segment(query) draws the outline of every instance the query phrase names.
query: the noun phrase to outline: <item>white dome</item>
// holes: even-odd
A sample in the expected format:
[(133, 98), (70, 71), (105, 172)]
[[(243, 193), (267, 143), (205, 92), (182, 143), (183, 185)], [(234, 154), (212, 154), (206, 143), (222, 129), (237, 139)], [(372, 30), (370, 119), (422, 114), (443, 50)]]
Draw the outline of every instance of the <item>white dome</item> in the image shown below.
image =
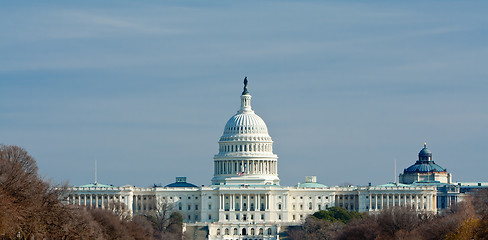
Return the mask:
[(211, 182), (216, 185), (225, 184), (279, 184), (277, 168), (277, 161), (278, 157), (273, 152), (273, 142), (268, 133), (267, 127), (262, 118), (255, 114), (251, 107), (251, 96), (247, 90), (246, 79), (245, 84), (244, 91), (241, 96), (241, 107), (239, 111), (228, 120), (225, 126), (223, 134), (219, 142), (219, 152), (214, 157), (214, 176)]
[(250, 134), (268, 134), (267, 126), (266, 125), (262, 118), (255, 114), (247, 112), (242, 112), (244, 113), (239, 113), (231, 117), (227, 122), (224, 129), (224, 135)]

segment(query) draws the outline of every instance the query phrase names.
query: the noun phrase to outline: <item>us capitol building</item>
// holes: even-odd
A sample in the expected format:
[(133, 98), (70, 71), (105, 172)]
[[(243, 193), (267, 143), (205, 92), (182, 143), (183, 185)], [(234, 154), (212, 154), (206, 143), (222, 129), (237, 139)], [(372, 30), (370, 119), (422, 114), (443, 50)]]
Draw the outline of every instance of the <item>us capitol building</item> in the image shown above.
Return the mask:
[(184, 216), (184, 231), (203, 231), (206, 239), (279, 239), (280, 233), (288, 226), (301, 224), (307, 216), (319, 210), (324, 210), (332, 206), (341, 207), (351, 211), (366, 212), (378, 212), (385, 208), (399, 206), (413, 208), (420, 212), (437, 213), (461, 201), (468, 192), (474, 189), (488, 187), (488, 183), (453, 183), (451, 174), (432, 160), (432, 153), (425, 144), (419, 155), (418, 161), (413, 165), (405, 169), (399, 177), (399, 183), (392, 183), (376, 186), (350, 186), (346, 187), (328, 186), (318, 183), (315, 176), (306, 177), (306, 181), (295, 186), (280, 186), (280, 180), (278, 176), (278, 156), (273, 153), (273, 143), (265, 123), (251, 108), (251, 96), (247, 88), (247, 79), (245, 79), (243, 92), (240, 97), (240, 109), (227, 122), (219, 142), (218, 152), (214, 157), (214, 175), (210, 186), (197, 186), (186, 181), (186, 177), (177, 177), (176, 182), (165, 186), (157, 186), (145, 188), (126, 185), (118, 187), (96, 183), (69, 188), (66, 204), (79, 205), (95, 208), (109, 208), (115, 203), (123, 203), (127, 208), (127, 214), (132, 215), (153, 214), (164, 203), (175, 211), (179, 211)]

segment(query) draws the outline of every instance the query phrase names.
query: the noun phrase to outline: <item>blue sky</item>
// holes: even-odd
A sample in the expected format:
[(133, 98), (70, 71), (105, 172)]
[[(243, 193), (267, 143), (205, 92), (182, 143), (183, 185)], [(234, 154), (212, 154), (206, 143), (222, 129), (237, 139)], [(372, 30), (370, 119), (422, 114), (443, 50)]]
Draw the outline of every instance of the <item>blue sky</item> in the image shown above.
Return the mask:
[(238, 110), (243, 77), (248, 76), (254, 109), (267, 123), (279, 161), (279, 174), (283, 185), (294, 185), (310, 174), (326, 185), (382, 183), (393, 181), (395, 159), (398, 173), (416, 161), (418, 152), (426, 140), (436, 162), (452, 173), (454, 181), (486, 181), (488, 121), (488, 28), (487, 3), (480, 1), (414, 1), (402, 2), (380, 1), (147, 1), (143, 2), (123, 1), (1, 1), (0, 9), (0, 143), (21, 145), (37, 159), (41, 174), (47, 179), (77, 185), (93, 182), (93, 161), (98, 160), (99, 181), (107, 184), (147, 186), (156, 183), (169, 184), (178, 176), (187, 176), (189, 181), (199, 185), (208, 185), (213, 174), (213, 156), (218, 150), (217, 142), (228, 119)]

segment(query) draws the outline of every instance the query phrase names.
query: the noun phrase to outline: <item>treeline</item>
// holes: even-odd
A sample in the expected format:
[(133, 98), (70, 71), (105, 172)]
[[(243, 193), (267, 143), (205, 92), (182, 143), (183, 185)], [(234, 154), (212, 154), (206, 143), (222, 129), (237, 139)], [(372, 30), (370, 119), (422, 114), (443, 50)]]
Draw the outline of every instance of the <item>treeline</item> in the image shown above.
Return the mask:
[(62, 187), (54, 187), (39, 177), (37, 163), (23, 148), (16, 146), (0, 145), (0, 239), (125, 239), (182, 239), (182, 216), (176, 212), (162, 216), (139, 216), (128, 218), (120, 212), (101, 209), (86, 209), (81, 207), (62, 204), (60, 200), (64, 194)]
[(346, 240), (385, 240), (396, 239), (435, 240), (439, 239), (454, 240), (488, 239), (488, 191), (484, 190), (480, 190), (465, 201), (452, 208), (447, 213), (435, 215), (423, 213), (419, 213), (412, 209), (404, 208), (393, 208), (385, 209), (377, 214), (361, 214), (347, 211), (341, 208), (331, 208), (326, 211), (320, 211), (307, 218), (305, 222), (300, 228), (296, 228), (289, 231), (290, 240), (316, 240), (323, 239)]

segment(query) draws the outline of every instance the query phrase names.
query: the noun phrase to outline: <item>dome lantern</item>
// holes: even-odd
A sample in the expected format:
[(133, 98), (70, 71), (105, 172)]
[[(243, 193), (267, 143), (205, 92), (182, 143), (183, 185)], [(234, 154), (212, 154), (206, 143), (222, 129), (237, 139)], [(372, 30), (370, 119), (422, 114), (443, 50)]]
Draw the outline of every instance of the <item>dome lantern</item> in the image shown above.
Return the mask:
[(425, 142), (424, 144), (424, 148), (419, 152), (418, 157), (419, 161), (432, 161), (432, 153), (427, 147)]

